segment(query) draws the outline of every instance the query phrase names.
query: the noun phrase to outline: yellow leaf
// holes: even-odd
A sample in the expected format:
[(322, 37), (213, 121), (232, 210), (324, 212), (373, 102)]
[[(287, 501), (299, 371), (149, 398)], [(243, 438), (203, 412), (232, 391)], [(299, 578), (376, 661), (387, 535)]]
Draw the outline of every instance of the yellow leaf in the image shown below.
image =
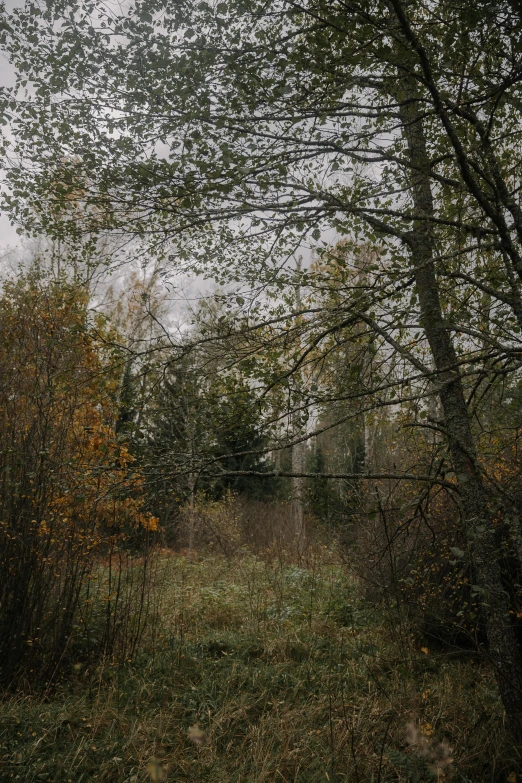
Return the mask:
[(151, 758), (147, 764), (146, 769), (153, 783), (160, 783), (166, 779), (167, 773), (167, 767), (155, 758)]

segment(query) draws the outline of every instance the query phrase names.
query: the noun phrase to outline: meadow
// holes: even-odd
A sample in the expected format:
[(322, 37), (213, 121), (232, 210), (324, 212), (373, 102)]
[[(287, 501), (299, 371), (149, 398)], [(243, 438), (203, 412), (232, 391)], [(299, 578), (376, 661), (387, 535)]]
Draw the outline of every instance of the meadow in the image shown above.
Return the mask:
[(95, 665), (72, 660), (44, 690), (31, 687), (30, 681), (15, 695), (5, 694), (0, 704), (0, 780), (59, 783), (172, 781), (178, 783), (261, 783), (265, 781), (383, 783), (390, 781), (453, 781), (460, 783), (518, 780), (504, 728), (503, 713), (490, 666), (471, 653), (450, 654), (443, 649), (433, 649), (410, 628), (401, 608), (384, 609), (370, 601), (361, 584), (349, 576), (331, 550), (319, 545), (297, 564), (283, 554), (262, 557), (242, 549), (232, 559), (211, 552), (183, 554), (165, 550), (158, 556), (149, 622), (137, 654), (128, 661), (99, 660)]

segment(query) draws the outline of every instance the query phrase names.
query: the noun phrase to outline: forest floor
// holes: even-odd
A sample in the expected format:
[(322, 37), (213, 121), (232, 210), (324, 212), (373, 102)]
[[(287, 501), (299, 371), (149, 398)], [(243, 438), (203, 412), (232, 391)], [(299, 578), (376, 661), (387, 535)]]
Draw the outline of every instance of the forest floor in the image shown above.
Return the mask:
[(460, 783), (522, 780), (513, 770), (492, 671), (471, 656), (455, 657), (429, 648), (402, 621), (400, 616), (372, 606), (328, 551), (312, 555), (305, 567), (246, 554), (231, 560), (216, 556), (187, 557), (174, 553), (162, 555), (154, 625), (138, 656), (122, 667), (102, 662), (94, 672), (72, 664), (70, 673), (46, 695), (11, 696), (0, 703), (0, 781), (65, 783), (168, 781), (178, 783), (259, 783), (266, 781), (382, 783), (404, 781), (454, 780)]

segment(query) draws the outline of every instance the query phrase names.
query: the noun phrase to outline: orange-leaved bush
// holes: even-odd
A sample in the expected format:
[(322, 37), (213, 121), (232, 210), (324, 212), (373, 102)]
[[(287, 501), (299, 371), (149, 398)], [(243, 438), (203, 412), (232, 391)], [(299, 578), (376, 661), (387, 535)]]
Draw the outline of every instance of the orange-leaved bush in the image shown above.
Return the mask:
[[(152, 536), (157, 520), (143, 509), (142, 479), (126, 446), (115, 434), (120, 370), (113, 352), (105, 348), (104, 326), (90, 321), (87, 294), (74, 285), (48, 280), (36, 272), (5, 285), (0, 300), (0, 543), (0, 680), (5, 686), (22, 672), (35, 676), (53, 674), (76, 650), (81, 638), (88, 641), (88, 651), (110, 653), (122, 629), (129, 635), (129, 597), (122, 599), (123, 572), (126, 560), (121, 554)], [(104, 608), (97, 632), (88, 626), (93, 620), (93, 595)], [(143, 604), (136, 616), (143, 621)], [(138, 595), (137, 580), (134, 568), (134, 588)]]

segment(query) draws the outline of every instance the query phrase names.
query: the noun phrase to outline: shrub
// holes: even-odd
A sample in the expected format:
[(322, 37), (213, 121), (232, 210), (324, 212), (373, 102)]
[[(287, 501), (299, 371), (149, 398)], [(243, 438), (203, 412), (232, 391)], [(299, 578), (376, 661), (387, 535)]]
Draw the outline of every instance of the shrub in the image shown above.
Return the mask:
[(107, 630), (100, 640), (105, 652), (115, 645), (115, 630), (119, 622), (122, 560), (118, 554), (138, 531), (150, 536), (156, 525), (155, 519), (143, 511), (140, 496), (142, 479), (133, 466), (133, 457), (115, 434), (118, 375), (99, 335), (103, 325), (89, 324), (86, 293), (65, 283), (47, 281), (36, 273), (6, 286), (0, 300), (0, 501), (0, 679), (6, 686), (23, 671), (48, 676), (56, 670), (73, 641), (70, 637), (91, 597), (89, 586), (101, 556), (108, 558), (109, 578), (108, 594), (104, 596)]

